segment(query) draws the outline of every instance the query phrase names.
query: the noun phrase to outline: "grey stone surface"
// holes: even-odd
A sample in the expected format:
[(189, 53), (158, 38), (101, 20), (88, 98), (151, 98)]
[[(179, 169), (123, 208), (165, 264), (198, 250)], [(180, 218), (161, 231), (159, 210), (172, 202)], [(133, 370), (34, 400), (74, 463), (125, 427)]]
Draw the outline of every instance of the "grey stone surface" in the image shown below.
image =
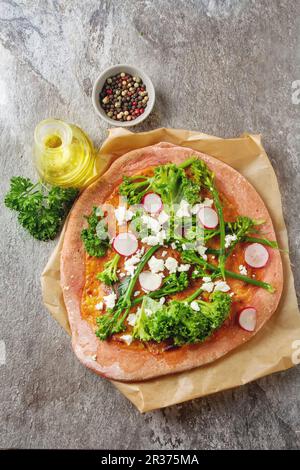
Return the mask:
[[(92, 82), (100, 71), (111, 64), (122, 62), (135, 64), (150, 73), (157, 91), (157, 102), (153, 114), (138, 130), (152, 129), (161, 126), (190, 128), (225, 137), (236, 136), (245, 131), (260, 132), (279, 179), (290, 240), (290, 250), (297, 289), (300, 285), (299, 224), (299, 157), (300, 105), (292, 104), (292, 82), (300, 78), (300, 2), (296, 0), (190, 0), (125, 0), (121, 1), (73, 0), (40, 1), (0, 0), (0, 104), (1, 194), (7, 190), (10, 176), (20, 174), (33, 177), (35, 173), (31, 164), (31, 149), (34, 126), (44, 117), (55, 116), (76, 123), (88, 132), (97, 145), (106, 136), (106, 125), (95, 116), (91, 103)], [(40, 274), (55, 244), (34, 242), (17, 224), (15, 215), (1, 205), (1, 305), (0, 338), (6, 345), (6, 364), (0, 366), (0, 447), (43, 448), (86, 448), (215, 449), (226, 448), (247, 449), (300, 448), (300, 368), (262, 379), (238, 389), (163, 410), (142, 415), (107, 381), (99, 378), (84, 368), (73, 355), (68, 337), (47, 313), (41, 302)]]

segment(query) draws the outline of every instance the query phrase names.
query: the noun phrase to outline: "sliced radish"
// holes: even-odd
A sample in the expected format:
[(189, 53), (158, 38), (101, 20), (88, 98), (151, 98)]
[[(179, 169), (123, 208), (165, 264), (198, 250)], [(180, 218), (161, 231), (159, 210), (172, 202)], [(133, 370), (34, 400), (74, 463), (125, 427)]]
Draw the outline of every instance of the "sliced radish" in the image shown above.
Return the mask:
[(113, 247), (116, 252), (121, 255), (127, 257), (132, 255), (137, 251), (138, 247), (138, 241), (136, 237), (133, 233), (128, 232), (124, 232), (119, 234), (114, 238), (113, 243)]
[(257, 312), (255, 308), (251, 307), (247, 307), (240, 311), (238, 318), (238, 321), (241, 328), (247, 331), (251, 332), (255, 330), (257, 317)]
[(209, 207), (201, 207), (198, 212), (198, 217), (201, 223), (205, 228), (212, 229), (218, 226), (219, 221), (217, 212), (213, 209)]
[(139, 281), (143, 290), (148, 291), (154, 291), (158, 289), (161, 285), (162, 281), (162, 276), (158, 274), (150, 272), (151, 271), (143, 271), (139, 276)]
[(253, 243), (253, 244), (248, 245), (246, 249), (245, 250), (244, 257), (247, 264), (251, 267), (256, 268), (260, 268), (264, 267), (267, 263), (269, 258), (269, 253), (267, 249), (261, 244), (257, 243)]
[(159, 213), (162, 209), (163, 206), (162, 201), (159, 195), (154, 193), (148, 193), (143, 197), (142, 202), (143, 205), (145, 210), (150, 213), (153, 214)]

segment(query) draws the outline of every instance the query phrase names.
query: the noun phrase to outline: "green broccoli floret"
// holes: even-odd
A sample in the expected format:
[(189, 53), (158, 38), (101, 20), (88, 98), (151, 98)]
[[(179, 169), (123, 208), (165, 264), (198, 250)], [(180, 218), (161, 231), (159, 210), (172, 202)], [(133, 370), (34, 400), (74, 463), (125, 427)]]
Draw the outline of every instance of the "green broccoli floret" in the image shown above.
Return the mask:
[(164, 204), (169, 207), (181, 201), (183, 199), (192, 204), (196, 203), (199, 199), (199, 187), (197, 183), (191, 179), (187, 177), (184, 168), (191, 164), (195, 160), (187, 160), (181, 164), (177, 165), (170, 163), (165, 165), (157, 166), (154, 171), (154, 175), (150, 177), (141, 175), (125, 176), (122, 183), (119, 188), (120, 194), (127, 197), (128, 203), (132, 205), (140, 203), (142, 198), (147, 192), (152, 191), (160, 195)]
[(129, 205), (135, 205), (140, 203), (142, 198), (151, 188), (153, 178), (140, 175), (135, 175), (133, 176), (124, 176), (123, 181), (119, 188), (120, 194), (126, 197)]
[(164, 204), (170, 207), (181, 202), (181, 200), (185, 200), (191, 204), (195, 204), (199, 199), (199, 186), (194, 182), (188, 178), (183, 168), (179, 165), (171, 164), (156, 167), (154, 174), (152, 185), (152, 190), (160, 195)]
[(113, 258), (107, 262), (104, 266), (104, 270), (100, 273), (97, 274), (96, 277), (99, 281), (103, 282), (107, 285), (111, 285), (116, 282), (118, 281), (117, 271), (118, 265), (119, 259), (120, 261), (120, 256), (119, 254), (115, 254)]
[(147, 330), (148, 326), (148, 316), (152, 314), (161, 309), (161, 304), (158, 302), (152, 299), (148, 296), (144, 296), (141, 307), (137, 311), (137, 316), (132, 334), (134, 338), (138, 338), (142, 341), (147, 341), (151, 340), (151, 336)]
[(177, 273), (173, 273), (168, 276), (164, 278), (161, 288), (148, 294), (155, 299), (170, 295), (184, 290), (188, 287), (189, 283), (188, 276), (186, 272), (182, 272), (178, 274)]
[(205, 302), (202, 300), (198, 300), (197, 302), (201, 309), (201, 312), (208, 318), (213, 329), (217, 329), (224, 321), (227, 317), (230, 311), (231, 303), (231, 297), (227, 294), (219, 291), (215, 291), (210, 297), (210, 302)]
[(189, 303), (183, 301), (172, 301), (167, 304), (162, 306), (157, 302), (147, 297), (144, 298), (143, 303), (137, 314), (138, 316), (133, 332), (134, 337), (143, 341), (147, 341), (152, 340), (158, 342), (172, 339), (175, 346), (179, 346), (185, 344), (190, 344), (203, 341), (216, 329), (220, 327), (229, 314), (231, 303), (231, 299), (229, 295), (221, 292), (211, 295), (211, 302), (197, 301), (199, 308), (199, 312), (192, 309)]

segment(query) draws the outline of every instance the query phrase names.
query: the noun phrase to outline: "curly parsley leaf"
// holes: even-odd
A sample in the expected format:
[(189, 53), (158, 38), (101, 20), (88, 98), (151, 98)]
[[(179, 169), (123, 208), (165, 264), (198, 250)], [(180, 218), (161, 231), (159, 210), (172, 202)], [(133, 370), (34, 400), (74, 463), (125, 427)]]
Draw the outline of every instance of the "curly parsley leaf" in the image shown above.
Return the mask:
[(105, 255), (107, 251), (109, 245), (109, 241), (107, 229), (107, 225), (104, 219), (99, 218), (103, 216), (98, 216), (99, 212), (97, 207), (94, 207), (91, 214), (89, 216), (85, 216), (89, 225), (88, 228), (82, 230), (81, 234), (81, 238), (83, 241), (86, 252), (91, 256), (97, 257), (101, 257)]
[(46, 241), (55, 238), (60, 229), (65, 217), (78, 194), (78, 190), (74, 188), (62, 188), (56, 187), (48, 188), (40, 183), (33, 184), (30, 179), (18, 176), (11, 178), (9, 192), (6, 194), (4, 202), (7, 207), (18, 212), (18, 221), (33, 237), (39, 240)]

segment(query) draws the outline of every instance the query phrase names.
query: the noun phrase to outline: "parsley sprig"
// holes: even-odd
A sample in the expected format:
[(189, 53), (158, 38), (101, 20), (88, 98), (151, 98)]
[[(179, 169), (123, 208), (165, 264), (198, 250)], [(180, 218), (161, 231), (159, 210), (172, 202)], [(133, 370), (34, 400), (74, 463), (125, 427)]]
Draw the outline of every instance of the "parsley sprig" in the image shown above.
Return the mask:
[(33, 184), (29, 178), (19, 177), (12, 177), (10, 183), (10, 189), (5, 198), (4, 202), (7, 207), (18, 212), (18, 221), (34, 238), (44, 241), (54, 239), (61, 227), (65, 217), (78, 194), (78, 190), (74, 188), (60, 188), (54, 186), (50, 188), (46, 187), (40, 182)]

